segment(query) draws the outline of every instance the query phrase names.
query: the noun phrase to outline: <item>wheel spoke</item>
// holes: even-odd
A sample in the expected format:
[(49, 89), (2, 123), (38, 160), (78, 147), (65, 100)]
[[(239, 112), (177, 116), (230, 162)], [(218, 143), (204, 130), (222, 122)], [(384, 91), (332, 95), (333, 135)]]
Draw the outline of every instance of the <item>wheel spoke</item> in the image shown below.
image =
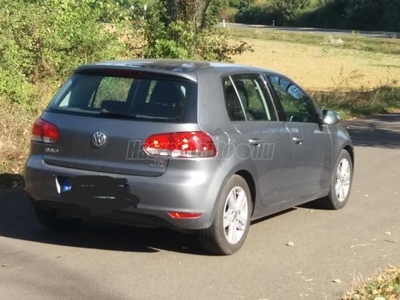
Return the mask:
[(341, 178), (341, 164), (339, 164), (337, 168), (336, 174), (336, 178), (339, 179)]
[(336, 183), (335, 190), (337, 197), (339, 197), (340, 193), (341, 186), (341, 182), (340, 181)]
[(239, 215), (237, 218), (237, 229), (243, 231), (244, 231), (246, 227), (247, 219), (242, 216)]
[(228, 233), (227, 238), (229, 242), (234, 243), (235, 243), (236, 229), (235, 222), (231, 222), (229, 226), (228, 227)]
[(246, 195), (244, 191), (242, 189), (239, 194), (237, 198), (236, 205), (236, 211), (240, 212), (243, 208), (247, 201)]
[(348, 174), (349, 162), (345, 159), (343, 159), (342, 162), (341, 171), (341, 175), (344, 176), (347, 174)]
[(344, 182), (346, 182), (350, 183), (350, 175), (348, 172), (344, 177)]
[(232, 222), (233, 222), (234, 218), (231, 212), (227, 212), (227, 215), (224, 216), (223, 225), (224, 228), (228, 227)]
[(235, 190), (232, 190), (229, 195), (228, 198), (228, 208), (232, 210), (233, 209), (235, 208), (236, 196), (236, 194)]
[(344, 200), (346, 196), (346, 191), (344, 186), (342, 184), (340, 191), (340, 198), (338, 199), (343, 200)]

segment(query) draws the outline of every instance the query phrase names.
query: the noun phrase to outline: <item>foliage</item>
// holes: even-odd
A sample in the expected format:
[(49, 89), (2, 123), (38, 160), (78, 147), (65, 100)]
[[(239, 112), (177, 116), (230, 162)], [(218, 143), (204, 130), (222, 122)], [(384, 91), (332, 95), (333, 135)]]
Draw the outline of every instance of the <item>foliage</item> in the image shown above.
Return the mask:
[(302, 33), (285, 31), (265, 30), (259, 30), (252, 28), (230, 28), (230, 33), (233, 37), (240, 38), (249, 38), (272, 41), (272, 40), (309, 45), (320, 45), (327, 51), (332, 48), (352, 49), (362, 51), (374, 53), (391, 54), (397, 55), (400, 54), (400, 39), (385, 38), (380, 39), (363, 37), (355, 32), (353, 35), (334, 35), (343, 42), (338, 44), (330, 43), (330, 36), (317, 33), (310, 33), (312, 32)]
[(320, 1), (319, 6), (298, 16), (298, 18), (294, 23), (295, 25), (319, 27), (334, 28), (365, 30), (375, 30), (396, 31), (400, 31), (400, 2), (391, 0), (328, 0)]
[(239, 10), (237, 14), (235, 16), (235, 22), (241, 23), (252, 24), (259, 24), (272, 25), (275, 19), (276, 19), (276, 15), (272, 13), (269, 9), (269, 6), (265, 5), (260, 6), (258, 5), (254, 5), (256, 6), (251, 6), (245, 9)]
[[(195, 12), (186, 9), (185, 1), (174, 1), (179, 3), (178, 8), (174, 8), (169, 7), (170, 3), (164, 2), (165, 5), (154, 7), (146, 13), (143, 22), (136, 26), (136, 34), (144, 36), (145, 45), (142, 50), (140, 56), (146, 58), (196, 59), (201, 60), (224, 61), (231, 61), (233, 56), (252, 49), (247, 43), (240, 41), (227, 38), (224, 32), (216, 31), (212, 25), (217, 21), (215, 17), (223, 6), (219, 6), (218, 2), (208, 3), (203, 2), (204, 15), (199, 14), (193, 15)], [(183, 11), (179, 7), (185, 7)], [(174, 12), (169, 14), (168, 10)]]
[(280, 24), (284, 25), (291, 21), (303, 10), (309, 5), (309, 0), (273, 0), (272, 2), (271, 9), (272, 13), (276, 15), (277, 16), (277, 20)]
[[(59, 86), (77, 65), (111, 59), (149, 57), (206, 59), (221, 61), (230, 60), (231, 56), (250, 49), (246, 43), (234, 43), (221, 33), (215, 32), (212, 26), (216, 21), (221, 5), (220, 1), (187, 0), (174, 1), (138, 0), (1, 0), (0, 13), (0, 75), (0, 104), (2, 108), (0, 112), (0, 173), (21, 173), (29, 148), (30, 131), (33, 120), (37, 118)], [(180, 2), (181, 9), (175, 17), (168, 16), (166, 8), (167, 2)], [(202, 14), (187, 5), (193, 1), (202, 6)]]
[(381, 272), (375, 279), (371, 279), (366, 282), (362, 282), (358, 284), (353, 290), (347, 293), (340, 300), (356, 300), (383, 299), (392, 300), (399, 299), (400, 295), (400, 268), (392, 266), (386, 270)]
[(277, 25), (285, 25), (311, 27), (332, 28), (364, 30), (400, 31), (400, 1), (386, 0), (270, 0), (266, 1), (252, 2), (247, 6), (243, 6), (238, 12), (235, 17), (236, 22), (242, 22), (250, 24), (266, 24), (271, 25), (273, 19)]
[(7, 76), (0, 76), (0, 100), (8, 99), (8, 101), (27, 104), (32, 97), (37, 83), (50, 79), (54, 81), (60, 80), (66, 77), (76, 65), (93, 61), (118, 57), (124, 50), (123, 46), (117, 39), (117, 35), (109, 32), (97, 20), (102, 16), (101, 1), (95, 8), (92, 0), (72, 1), (50, 0), (25, 1), (21, 0), (4, 0), (0, 10), (0, 29), (2, 33), (0, 37), (0, 71)]

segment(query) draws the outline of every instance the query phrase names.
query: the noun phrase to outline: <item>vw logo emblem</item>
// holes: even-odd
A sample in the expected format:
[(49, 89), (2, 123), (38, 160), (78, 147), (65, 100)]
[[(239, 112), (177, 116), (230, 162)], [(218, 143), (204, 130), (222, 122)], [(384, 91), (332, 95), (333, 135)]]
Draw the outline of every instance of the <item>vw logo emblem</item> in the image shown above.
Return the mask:
[(93, 144), (97, 147), (100, 147), (104, 145), (106, 141), (107, 137), (106, 136), (103, 132), (99, 131), (97, 131), (93, 134), (92, 139)]

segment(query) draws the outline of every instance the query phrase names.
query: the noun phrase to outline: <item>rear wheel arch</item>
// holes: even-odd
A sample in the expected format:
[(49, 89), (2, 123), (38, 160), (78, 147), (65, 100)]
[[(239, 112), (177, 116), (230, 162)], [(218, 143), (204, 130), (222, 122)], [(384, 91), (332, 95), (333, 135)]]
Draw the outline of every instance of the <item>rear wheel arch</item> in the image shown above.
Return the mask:
[(255, 207), (256, 192), (256, 188), (254, 179), (252, 175), (248, 171), (244, 170), (239, 170), (241, 171), (237, 171), (235, 174), (242, 177), (246, 182), (250, 190), (252, 205), (252, 209), (251, 216), (253, 215)]

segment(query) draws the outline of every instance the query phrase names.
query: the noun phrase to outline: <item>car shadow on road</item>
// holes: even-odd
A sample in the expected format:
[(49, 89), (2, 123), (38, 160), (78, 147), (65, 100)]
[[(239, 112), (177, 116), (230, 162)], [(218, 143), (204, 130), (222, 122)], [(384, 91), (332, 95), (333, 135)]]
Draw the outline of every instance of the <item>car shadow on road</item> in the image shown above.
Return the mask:
[(400, 114), (389, 114), (377, 115), (362, 119), (343, 122), (348, 131), (355, 146), (385, 148), (389, 149), (400, 148)]
[(133, 252), (156, 253), (162, 250), (184, 253), (192, 255), (208, 255), (202, 249), (198, 243), (196, 234), (185, 234), (171, 230), (158, 228), (154, 229), (142, 228), (111, 224), (92, 222), (84, 222), (77, 229), (69, 231), (54, 231), (46, 228), (39, 224), (34, 215), (32, 207), (25, 198), (22, 188), (17, 188), (1, 192), (0, 194), (0, 236), (9, 238), (50, 244), (83, 248)]

